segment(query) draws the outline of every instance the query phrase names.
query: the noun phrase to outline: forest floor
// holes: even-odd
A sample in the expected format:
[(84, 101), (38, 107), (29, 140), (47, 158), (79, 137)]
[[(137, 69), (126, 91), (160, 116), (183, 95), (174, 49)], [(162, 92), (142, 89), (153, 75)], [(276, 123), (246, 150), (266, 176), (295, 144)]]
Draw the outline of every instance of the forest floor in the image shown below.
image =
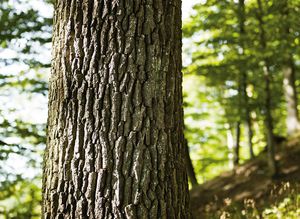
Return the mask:
[[(280, 149), (276, 154), (280, 169), (279, 177), (273, 178), (268, 174), (267, 159), (267, 155), (264, 151), (253, 160), (238, 166), (231, 171), (225, 172), (218, 177), (194, 188), (190, 191), (191, 203), (191, 208), (194, 219), (217, 218), (265, 218), (260, 214), (263, 210), (282, 202), (288, 196), (292, 194), (300, 194), (300, 137), (296, 137), (280, 144)], [(296, 209), (300, 209), (299, 196), (296, 197), (297, 204)], [(253, 215), (253, 217), (247, 216), (248, 215)], [(281, 218), (289, 218), (284, 216)], [(231, 215), (238, 215), (236, 216), (229, 216)]]

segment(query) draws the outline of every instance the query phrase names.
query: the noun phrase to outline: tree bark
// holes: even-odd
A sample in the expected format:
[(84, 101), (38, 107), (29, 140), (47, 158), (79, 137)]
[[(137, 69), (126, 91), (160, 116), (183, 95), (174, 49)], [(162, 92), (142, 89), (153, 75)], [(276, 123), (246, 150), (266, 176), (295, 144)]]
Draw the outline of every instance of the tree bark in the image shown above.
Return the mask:
[(190, 218), (189, 203), (185, 158), (185, 149), (183, 131), (181, 56), (181, 0), (171, 0), (128, 1), (80, 0), (69, 0), (67, 1), (56, 1), (55, 10), (53, 44), (53, 57), (49, 96), (48, 139), (44, 161), (43, 192), (43, 218)]
[[(278, 164), (275, 158), (275, 146), (274, 142), (273, 123), (273, 119), (271, 109), (272, 109), (271, 98), (271, 88), (270, 86), (272, 81), (271, 78), (270, 67), (268, 58), (266, 57), (263, 61), (264, 65), (263, 67), (263, 71), (265, 79), (265, 102), (264, 106), (265, 114), (265, 123), (267, 140), (268, 154), (268, 160), (269, 170), (272, 176), (276, 176), (278, 173)], [(263, 52), (266, 53), (267, 45), (267, 40), (265, 35), (264, 22), (263, 20), (264, 12), (261, 0), (257, 0), (258, 8), (258, 12), (257, 16), (259, 24), (260, 41), (260, 45)]]
[(187, 170), (188, 177), (190, 181), (190, 182), (192, 185), (192, 187), (194, 187), (198, 185), (198, 183), (194, 169), (191, 158), (190, 157), (188, 142), (185, 138), (184, 142), (185, 140), (185, 154)]

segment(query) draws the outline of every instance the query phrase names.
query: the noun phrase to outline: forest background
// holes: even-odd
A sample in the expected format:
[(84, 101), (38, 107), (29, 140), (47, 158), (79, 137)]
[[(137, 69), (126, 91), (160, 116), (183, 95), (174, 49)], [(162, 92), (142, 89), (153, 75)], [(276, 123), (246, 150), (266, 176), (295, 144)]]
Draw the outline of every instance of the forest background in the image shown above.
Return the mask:
[[(300, 49), (300, 22), (299, 18), (300, 0), (284, 0), (280, 1), (255, 0), (239, 1), (229, 0), (219, 1), (215, 0), (199, 1), (183, 0), (183, 53), (185, 133), (197, 183), (201, 184), (217, 176), (224, 171), (232, 169), (236, 164), (245, 162), (263, 151), (269, 140), (270, 132), (274, 139), (294, 134), (298, 128), (298, 117), (297, 98), (299, 81)], [(0, 96), (1, 100), (0, 111), (0, 218), (40, 218), (42, 157), (46, 139), (47, 101), (48, 79), (50, 71), (51, 54), (52, 0), (2, 0), (0, 4)]]

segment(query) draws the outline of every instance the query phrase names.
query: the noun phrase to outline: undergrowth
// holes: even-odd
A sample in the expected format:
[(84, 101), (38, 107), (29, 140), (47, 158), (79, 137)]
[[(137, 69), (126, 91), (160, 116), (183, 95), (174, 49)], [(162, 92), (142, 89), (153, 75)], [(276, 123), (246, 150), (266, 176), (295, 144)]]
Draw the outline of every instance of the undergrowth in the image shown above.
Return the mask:
[[(288, 181), (279, 185), (274, 185), (268, 197), (263, 197), (258, 201), (261, 203), (257, 203), (254, 199), (246, 199), (241, 203), (233, 202), (231, 199), (227, 198), (223, 200), (223, 206), (221, 209), (214, 212), (212, 211), (207, 212), (207, 218), (212, 219), (300, 219), (300, 185), (291, 185)], [(211, 209), (214, 207), (210, 206), (207, 206)]]

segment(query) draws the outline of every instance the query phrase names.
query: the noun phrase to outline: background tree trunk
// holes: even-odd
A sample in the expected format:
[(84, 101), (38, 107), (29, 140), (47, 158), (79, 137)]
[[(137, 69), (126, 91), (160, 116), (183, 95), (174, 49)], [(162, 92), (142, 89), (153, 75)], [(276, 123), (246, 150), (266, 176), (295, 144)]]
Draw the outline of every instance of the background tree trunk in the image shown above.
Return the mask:
[(194, 169), (191, 158), (190, 157), (188, 142), (185, 138), (184, 140), (185, 144), (185, 154), (187, 170), (188, 177), (190, 181), (190, 182), (192, 185), (192, 187), (194, 187), (198, 185), (198, 183)]
[(189, 218), (188, 190), (184, 150), (182, 98), (181, 84), (182, 80), (181, 69), (181, 0), (128, 1), (80, 0), (70, 0), (68, 1), (56, 1), (54, 24), (52, 73), (50, 81), (48, 129), (48, 140), (44, 162), (43, 195), (43, 218)]
[(271, 175), (276, 176), (278, 173), (278, 165), (275, 158), (275, 146), (273, 128), (273, 120), (271, 112), (271, 88), (270, 90), (271, 78), (270, 73), (269, 66), (266, 61), (266, 66), (264, 67), (265, 85), (265, 93), (266, 97), (265, 102), (265, 112), (266, 114), (265, 123), (267, 135), (267, 139), (268, 159), (268, 163), (271, 174)]
[(239, 154), (240, 148), (240, 137), (241, 133), (240, 122), (237, 122), (236, 125), (236, 141), (234, 149), (234, 166), (237, 166), (239, 163), (240, 158)]
[(234, 151), (233, 151), (235, 144), (234, 146), (234, 142), (233, 131), (232, 130), (234, 126), (233, 124), (228, 123), (227, 136), (226, 134), (227, 140), (227, 147), (229, 152), (228, 156), (229, 162), (229, 166), (231, 170), (234, 166)]
[(285, 63), (283, 69), (282, 69), (284, 77), (283, 84), (285, 96), (287, 106), (287, 121), (286, 119), (287, 131), (288, 135), (291, 135), (298, 131), (299, 131), (299, 119), (297, 105), (298, 105), (296, 88), (295, 81), (295, 69), (293, 65), (293, 60), (290, 59), (290, 60)]
[(281, 9), (283, 25), (282, 35), (282, 39), (284, 47), (283, 58), (283, 65), (282, 69), (283, 75), (283, 89), (285, 94), (287, 114), (286, 124), (287, 128), (287, 134), (291, 135), (300, 130), (298, 108), (297, 110), (298, 102), (296, 84), (296, 71), (294, 62), (292, 54), (292, 50), (291, 46), (289, 42), (292, 42), (290, 30), (290, 23), (289, 19), (290, 15), (288, 1), (286, 0), (282, 0), (281, 5)]
[[(263, 61), (264, 63), (263, 70), (265, 81), (265, 105), (264, 103), (265, 116), (266, 138), (267, 136), (268, 158), (268, 162), (269, 168), (271, 175), (276, 176), (278, 173), (278, 166), (277, 162), (275, 158), (275, 146), (274, 142), (273, 123), (273, 119), (271, 109), (272, 109), (271, 98), (271, 82), (272, 82), (271, 78), (270, 67), (269, 62), (267, 56)], [(257, 16), (259, 24), (260, 38), (260, 44), (263, 52), (265, 53), (267, 48), (267, 41), (265, 34), (264, 23), (263, 19), (264, 13), (263, 6), (261, 0), (257, 0), (258, 8), (258, 12)]]
[(249, 104), (249, 97), (247, 93), (248, 79), (248, 74), (246, 69), (247, 63), (245, 60), (245, 51), (244, 53), (245, 47), (246, 34), (245, 27), (246, 16), (245, 13), (245, 1), (243, 0), (239, 0), (238, 7), (239, 30), (240, 38), (240, 46), (241, 50), (240, 54), (241, 60), (240, 67), (241, 81), (241, 85), (243, 100), (243, 107), (245, 111), (243, 114), (246, 116), (244, 118), (246, 122), (246, 126), (248, 143), (250, 158), (253, 159), (254, 157), (252, 138), (253, 138), (252, 123), (251, 115), (250, 114), (251, 112)]

